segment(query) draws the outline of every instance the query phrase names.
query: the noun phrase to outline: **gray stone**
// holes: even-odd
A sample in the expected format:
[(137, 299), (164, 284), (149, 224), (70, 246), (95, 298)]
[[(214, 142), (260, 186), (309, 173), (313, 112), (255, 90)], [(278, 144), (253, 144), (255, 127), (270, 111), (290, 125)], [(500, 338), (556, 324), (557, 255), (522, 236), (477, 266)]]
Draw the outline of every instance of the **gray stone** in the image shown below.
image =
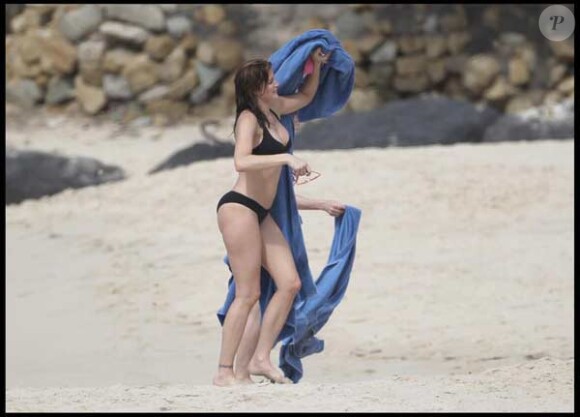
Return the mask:
[(360, 15), (353, 11), (347, 10), (339, 16), (336, 21), (336, 25), (337, 37), (341, 38), (350, 39), (355, 39), (361, 36), (367, 32), (366, 22), (364, 18)]
[(60, 21), (59, 25), (59, 29), (68, 40), (75, 42), (79, 41), (89, 34), (95, 31), (103, 21), (103, 14), (100, 6), (92, 4), (91, 4), (80, 7), (79, 9), (73, 10), (65, 14)]
[(104, 6), (107, 14), (108, 18), (120, 20), (129, 23), (154, 31), (161, 31), (165, 29), (165, 17), (162, 10), (157, 5), (137, 4), (109, 4)]
[(54, 76), (48, 83), (47, 92), (45, 99), (46, 104), (59, 104), (75, 98), (74, 86), (72, 80), (64, 78), (58, 76)]
[(180, 39), (184, 35), (192, 32), (192, 24), (191, 20), (186, 17), (182, 16), (175, 16), (167, 19), (167, 31), (172, 37), (176, 39)]
[(132, 98), (133, 96), (130, 86), (126, 78), (120, 75), (105, 74), (103, 78), (103, 88), (107, 97), (111, 99), (128, 100)]
[(141, 46), (146, 42), (150, 35), (148, 31), (140, 27), (130, 25), (116, 22), (106, 22), (101, 25), (99, 29), (101, 33), (110, 38), (132, 44), (137, 46)]
[(374, 64), (382, 63), (387, 62), (391, 62), (395, 60), (397, 53), (397, 43), (391, 40), (390, 40), (383, 43), (370, 57), (370, 61)]
[(28, 199), (35, 199), (56, 194), (66, 189), (76, 189), (125, 179), (125, 173), (120, 167), (103, 163), (93, 158), (81, 157), (70, 158), (39, 151), (24, 151), (12, 149), (7, 149), (6, 156), (6, 181), (5, 200), (7, 205), (18, 203)]
[(28, 79), (21, 80), (17, 80), (11, 81), (6, 84), (6, 101), (19, 105), (26, 108), (31, 108), (42, 99), (42, 93), (36, 83)]
[(190, 103), (196, 105), (200, 104), (206, 101), (210, 98), (219, 82), (226, 73), (221, 69), (216, 67), (211, 67), (199, 61), (195, 61), (195, 66), (199, 81), (198, 87), (194, 89), (190, 95)]
[(103, 41), (87, 41), (79, 44), (77, 51), (78, 61), (81, 66), (87, 66), (91, 67), (100, 66), (101, 61), (104, 55), (106, 47), (106, 43)]

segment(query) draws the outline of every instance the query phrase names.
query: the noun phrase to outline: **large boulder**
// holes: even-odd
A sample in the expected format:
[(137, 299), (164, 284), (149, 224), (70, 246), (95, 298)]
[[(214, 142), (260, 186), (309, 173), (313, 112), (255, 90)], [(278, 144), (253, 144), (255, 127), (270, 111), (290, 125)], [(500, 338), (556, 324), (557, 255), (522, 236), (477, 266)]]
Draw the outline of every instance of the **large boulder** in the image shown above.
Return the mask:
[(96, 159), (84, 157), (76, 157), (70, 158), (39, 151), (25, 151), (9, 148), (6, 152), (6, 204), (15, 204), (27, 199), (33, 199), (56, 194), (68, 188), (74, 189), (121, 180), (125, 178), (125, 173), (120, 167), (104, 164)]
[(451, 144), (461, 142), (481, 142), (485, 129), (499, 117), (500, 113), (495, 110), (486, 107), (479, 109), (469, 102), (439, 97), (422, 97), (393, 101), (378, 109), (369, 112), (352, 114), (344, 114), (313, 123), (305, 125), (296, 138), (295, 149), (310, 149), (315, 150), (399, 146), (415, 146), (441, 144)]

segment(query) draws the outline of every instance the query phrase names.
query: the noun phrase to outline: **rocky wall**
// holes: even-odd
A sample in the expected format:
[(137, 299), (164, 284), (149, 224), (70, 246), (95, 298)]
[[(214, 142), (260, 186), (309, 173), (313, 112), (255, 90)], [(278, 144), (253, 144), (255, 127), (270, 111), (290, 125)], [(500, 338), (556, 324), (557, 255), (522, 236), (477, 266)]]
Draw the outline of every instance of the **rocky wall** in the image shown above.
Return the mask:
[(337, 35), (357, 64), (355, 89), (346, 111), (361, 111), (373, 109), (390, 100), (431, 92), (488, 104), (501, 111), (516, 112), (548, 102), (560, 102), (574, 94), (574, 36), (563, 42), (552, 42), (542, 36), (538, 27), (538, 17), (546, 5), (226, 5), (209, 4), (203, 5), (164, 4), (158, 5), (87, 5), (30, 4), (11, 10), (12, 16), (6, 37), (6, 100), (24, 107), (48, 106), (95, 115), (114, 112), (124, 123), (145, 117), (160, 125), (174, 122), (187, 115), (226, 116), (234, 113), (233, 73), (242, 60), (257, 56), (267, 56), (292, 37), (312, 28), (327, 28)]

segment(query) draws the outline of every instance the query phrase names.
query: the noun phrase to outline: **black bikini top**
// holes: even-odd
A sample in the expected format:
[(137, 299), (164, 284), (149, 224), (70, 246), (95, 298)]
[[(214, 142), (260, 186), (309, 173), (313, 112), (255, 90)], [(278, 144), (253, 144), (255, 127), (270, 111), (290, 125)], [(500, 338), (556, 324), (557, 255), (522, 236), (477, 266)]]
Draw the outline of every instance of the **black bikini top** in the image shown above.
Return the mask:
[[(290, 144), (290, 138), (285, 146), (273, 137), (268, 129), (264, 126), (263, 133), (263, 138), (261, 142), (252, 150), (252, 154), (257, 155), (271, 155), (285, 153), (289, 150)], [(280, 120), (276, 114), (276, 113), (270, 110), (275, 116), (279, 120)]]

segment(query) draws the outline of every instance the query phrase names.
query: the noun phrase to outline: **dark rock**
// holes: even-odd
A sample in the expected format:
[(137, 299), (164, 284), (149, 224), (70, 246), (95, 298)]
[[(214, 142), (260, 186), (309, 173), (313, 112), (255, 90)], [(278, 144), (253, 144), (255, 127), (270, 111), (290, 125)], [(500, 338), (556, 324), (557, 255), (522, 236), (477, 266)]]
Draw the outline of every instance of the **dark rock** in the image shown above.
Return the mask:
[(439, 144), (451, 144), (461, 142), (481, 142), (486, 128), (498, 118), (500, 113), (490, 108), (479, 110), (469, 102), (441, 97), (425, 97), (393, 101), (378, 109), (363, 113), (345, 114), (329, 118), (322, 121), (305, 125), (296, 138), (295, 149), (304, 150), (349, 149), (354, 148), (400, 146), (417, 146)]
[(6, 156), (6, 204), (18, 203), (27, 199), (33, 199), (56, 194), (66, 189), (71, 188), (75, 189), (125, 179), (125, 173), (120, 167), (104, 164), (94, 158), (80, 157), (69, 158), (39, 151), (23, 151), (12, 149), (7, 149)]
[(229, 143), (221, 143), (210, 144), (206, 143), (198, 143), (177, 152), (171, 156), (164, 162), (160, 164), (149, 172), (150, 175), (161, 171), (175, 168), (181, 166), (185, 166), (198, 161), (218, 159), (219, 158), (233, 157), (234, 151), (234, 145)]

